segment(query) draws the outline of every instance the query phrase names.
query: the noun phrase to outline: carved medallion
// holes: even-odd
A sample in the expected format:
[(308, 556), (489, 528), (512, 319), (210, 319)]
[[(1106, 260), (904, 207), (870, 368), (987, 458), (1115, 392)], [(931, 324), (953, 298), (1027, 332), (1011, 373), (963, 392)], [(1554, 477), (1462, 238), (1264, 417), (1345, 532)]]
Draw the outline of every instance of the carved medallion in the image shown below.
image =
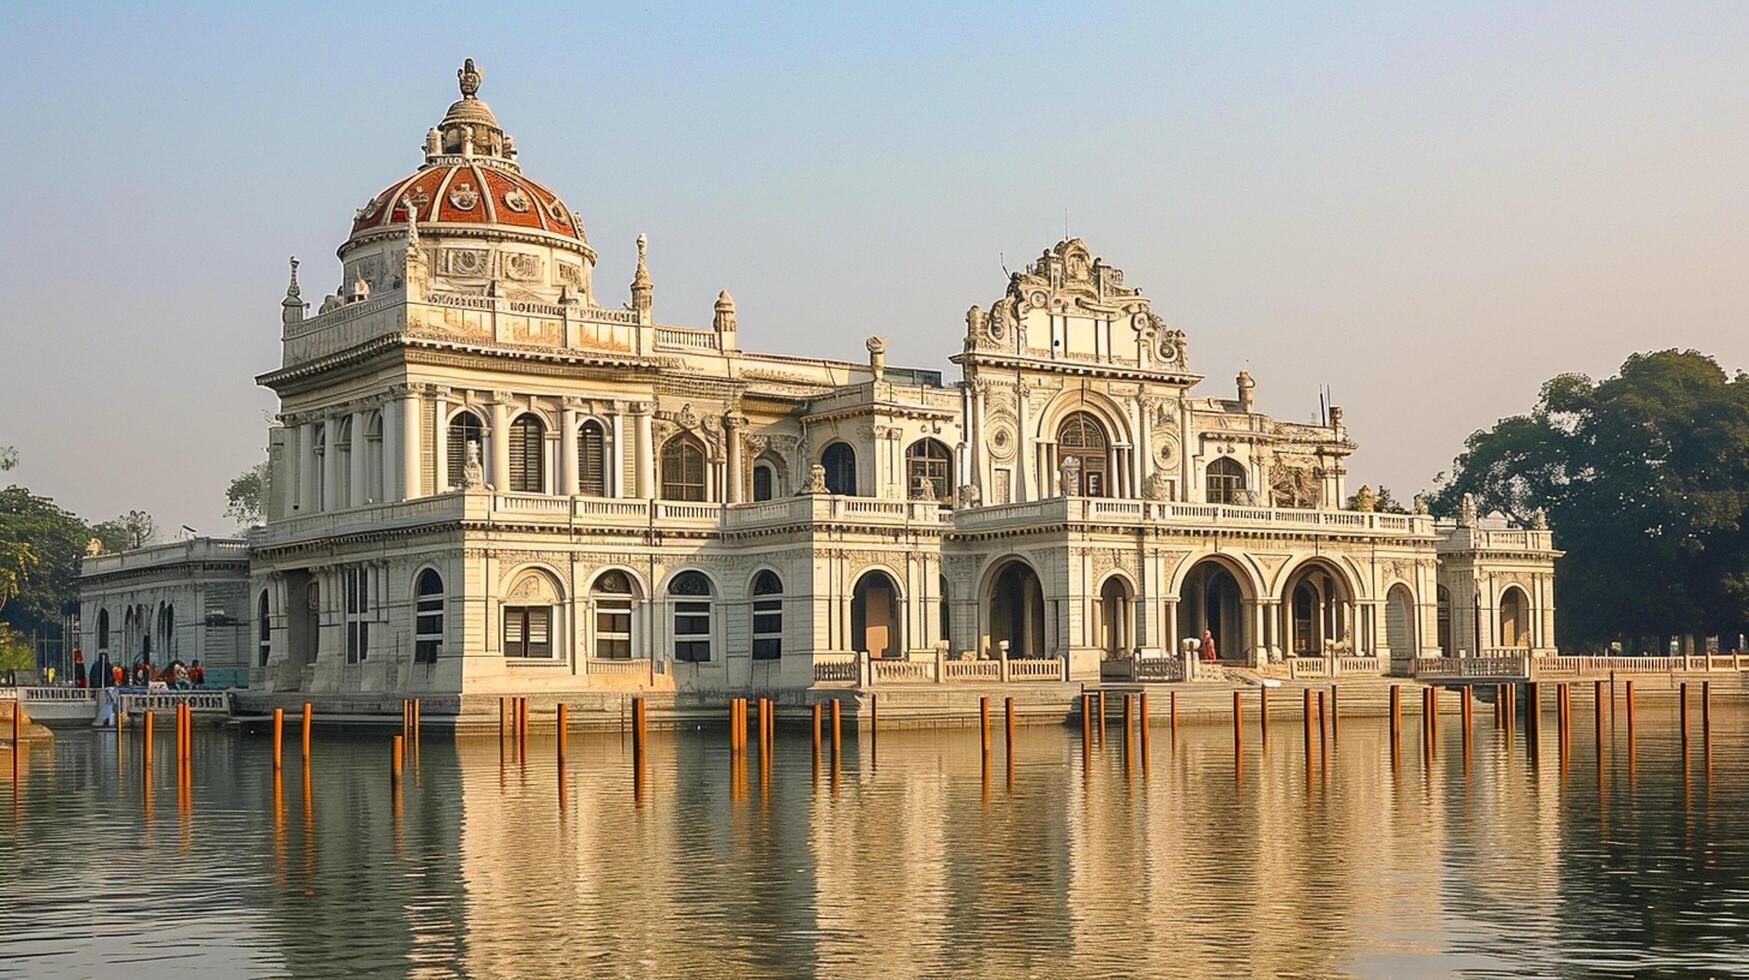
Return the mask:
[(448, 200), (451, 205), (460, 211), (472, 211), (479, 202), (480, 196), (478, 192), (470, 182), (463, 181), (454, 185), (449, 191)]
[(503, 203), (511, 210), (518, 213), (527, 213), (531, 207), (531, 200), (519, 188), (512, 188), (503, 195)]

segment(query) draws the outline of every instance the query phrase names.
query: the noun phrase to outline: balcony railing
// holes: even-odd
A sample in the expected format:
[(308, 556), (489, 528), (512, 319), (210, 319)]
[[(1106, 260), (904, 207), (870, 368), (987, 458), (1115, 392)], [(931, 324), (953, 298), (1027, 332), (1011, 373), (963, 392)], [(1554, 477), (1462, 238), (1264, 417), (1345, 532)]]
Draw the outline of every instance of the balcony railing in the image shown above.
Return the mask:
[(1354, 511), (1297, 509), (1123, 499), (1069, 497), (968, 509), (955, 513), (955, 526), (964, 530), (982, 530), (1055, 523), (1137, 526), (1142, 525), (1176, 525), (1197, 528), (1280, 529), (1376, 535), (1410, 535), (1430, 537), (1435, 533), (1431, 516)]

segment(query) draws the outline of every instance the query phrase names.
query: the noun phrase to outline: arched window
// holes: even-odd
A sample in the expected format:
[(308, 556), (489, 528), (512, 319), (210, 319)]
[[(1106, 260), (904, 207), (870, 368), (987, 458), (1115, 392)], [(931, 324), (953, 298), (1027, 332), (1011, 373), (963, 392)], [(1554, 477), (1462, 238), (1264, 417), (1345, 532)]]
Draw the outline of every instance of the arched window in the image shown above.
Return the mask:
[(416, 585), (416, 607), (414, 663), (436, 664), (444, 636), (444, 584), (438, 572), (434, 569), (427, 568), (420, 573)]
[(857, 495), (856, 462), (855, 452), (848, 443), (836, 442), (826, 447), (820, 460), (825, 469), (825, 479), (829, 493), (847, 495)]
[(912, 444), (906, 449), (907, 483), (907, 492), (910, 499), (932, 499), (938, 501), (951, 500), (951, 452), (946, 445), (935, 439), (922, 439)]
[(775, 467), (768, 462), (761, 462), (755, 464), (752, 476), (752, 500), (757, 501), (764, 501), (774, 499), (775, 493), (776, 478)]
[(591, 419), (583, 422), (578, 429), (578, 485), (576, 492), (586, 496), (607, 496), (605, 437), (604, 429), (598, 421)]
[(384, 422), (381, 412), (372, 412), (368, 417), (364, 439), (366, 485), (363, 491), (365, 499), (356, 503), (363, 504), (381, 501), (385, 498), (384, 481), (384, 453), (383, 430)]
[(596, 619), (595, 642), (595, 658), (624, 660), (632, 658), (632, 634), (634, 590), (630, 577), (623, 571), (609, 570), (599, 576), (592, 587)]
[(669, 585), (669, 593), (673, 601), (674, 658), (678, 661), (693, 662), (707, 662), (711, 660), (712, 613), (712, 598), (714, 591), (709, 579), (700, 572), (688, 571), (676, 576)]
[(264, 667), (268, 664), (271, 651), (271, 631), (269, 593), (264, 589), (259, 596), (257, 606), (257, 623), (256, 627), (258, 651), (258, 665)]
[(456, 414), (448, 424), (446, 447), (447, 487), (461, 487), (468, 456), (468, 447), (470, 443), (478, 446), (483, 461), (485, 452), (484, 427), (479, 417), (470, 411), (463, 411)]
[(97, 623), (97, 648), (100, 652), (108, 649), (110, 638), (110, 621), (107, 609), (103, 609), (98, 612)]
[(549, 659), (557, 655), (554, 637), (564, 635), (555, 625), (557, 618), (555, 611), (561, 608), (563, 595), (556, 580), (545, 572), (530, 569), (514, 580), (506, 594), (512, 597), (503, 608), (503, 649), (505, 658)]
[(662, 497), (668, 500), (700, 502), (706, 500), (706, 464), (703, 446), (694, 436), (682, 434), (671, 438), (663, 446), (661, 460)]
[(545, 426), (538, 416), (526, 412), (516, 418), (510, 428), (509, 447), (510, 451), (509, 468), (510, 491), (520, 493), (544, 493), (544, 442)]
[(1060, 484), (1064, 493), (1073, 496), (1103, 497), (1108, 493), (1108, 440), (1104, 429), (1092, 415), (1086, 412), (1075, 412), (1064, 419), (1058, 430), (1057, 445)]
[(1445, 585), (1438, 585), (1436, 592), (1437, 641), (1445, 656), (1450, 657), (1455, 656), (1453, 632), (1452, 603), (1450, 591)]
[(1219, 504), (1238, 504), (1246, 488), (1245, 470), (1242, 464), (1230, 457), (1220, 457), (1209, 464), (1206, 473), (1206, 499), (1208, 503)]
[[(354, 446), (352, 420), (350, 416), (344, 416), (339, 421), (337, 427), (337, 439), (334, 444), (334, 465), (338, 467), (335, 480), (336, 498), (333, 505), (338, 508), (351, 506), (356, 502), (351, 499), (354, 491), (350, 484), (351, 465)], [(362, 442), (358, 447), (362, 450)]]
[(752, 609), (752, 659), (757, 660), (780, 660), (782, 649), (782, 583), (776, 574), (768, 570), (763, 570), (755, 577), (752, 587), (753, 600)]

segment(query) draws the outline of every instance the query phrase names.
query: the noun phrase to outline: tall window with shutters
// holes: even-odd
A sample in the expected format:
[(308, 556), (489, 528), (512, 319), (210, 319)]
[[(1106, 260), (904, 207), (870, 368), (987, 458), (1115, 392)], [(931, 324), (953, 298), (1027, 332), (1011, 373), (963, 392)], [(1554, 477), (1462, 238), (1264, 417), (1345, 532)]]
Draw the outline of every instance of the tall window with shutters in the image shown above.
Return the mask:
[(598, 421), (591, 419), (583, 422), (578, 429), (578, 486), (574, 491), (582, 495), (602, 497), (607, 495), (606, 474), (605, 432)]
[(370, 638), (370, 619), (372, 608), (372, 577), (370, 567), (365, 564), (346, 567), (342, 573), (345, 615), (346, 657), (348, 665), (362, 663), (368, 658)]
[(548, 606), (505, 606), (504, 611), (504, 656), (508, 658), (535, 659), (549, 659), (553, 656), (552, 635), (552, 608)]
[(509, 472), (510, 491), (520, 493), (544, 493), (544, 448), (545, 426), (536, 415), (525, 413), (517, 417), (511, 426)]
[(630, 659), (632, 655), (632, 633), (634, 592), (630, 577), (622, 571), (609, 570), (598, 577), (593, 588), (595, 615), (595, 657), (605, 659)]

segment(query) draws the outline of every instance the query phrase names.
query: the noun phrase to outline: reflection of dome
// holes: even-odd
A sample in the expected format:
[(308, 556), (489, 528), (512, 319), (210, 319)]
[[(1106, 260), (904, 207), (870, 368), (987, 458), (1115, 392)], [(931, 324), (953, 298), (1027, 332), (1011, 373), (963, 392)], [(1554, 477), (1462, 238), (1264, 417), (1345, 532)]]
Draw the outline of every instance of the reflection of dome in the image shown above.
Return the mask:
[(356, 214), (344, 253), (364, 241), (383, 237), (391, 226), (398, 237), (407, 220), (406, 200), (411, 199), (417, 208), (420, 229), (442, 236), (445, 225), (482, 227), (488, 226), (562, 239), (563, 246), (593, 255), (578, 221), (554, 192), (521, 174), (514, 140), (502, 131), (490, 107), (476, 96), (483, 75), (469, 58), (457, 74), (463, 98), (451, 104), (443, 120), (426, 134), (424, 167), (373, 196)]

